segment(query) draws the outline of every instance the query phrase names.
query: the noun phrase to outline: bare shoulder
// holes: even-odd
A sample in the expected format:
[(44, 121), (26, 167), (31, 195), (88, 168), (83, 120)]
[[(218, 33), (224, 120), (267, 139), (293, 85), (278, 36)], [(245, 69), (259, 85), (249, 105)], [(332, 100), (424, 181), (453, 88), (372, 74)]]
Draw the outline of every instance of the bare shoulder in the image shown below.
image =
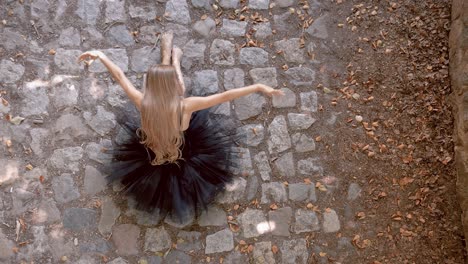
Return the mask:
[(184, 108), (184, 113), (191, 113), (195, 111), (197, 105), (200, 98), (201, 97), (187, 97), (182, 100), (183, 110)]

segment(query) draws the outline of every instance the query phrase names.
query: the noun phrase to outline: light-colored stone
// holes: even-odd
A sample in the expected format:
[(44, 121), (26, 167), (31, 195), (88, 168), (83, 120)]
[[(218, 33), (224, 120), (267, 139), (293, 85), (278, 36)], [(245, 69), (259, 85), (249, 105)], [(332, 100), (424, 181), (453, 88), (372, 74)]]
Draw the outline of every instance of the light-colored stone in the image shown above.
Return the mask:
[(215, 39), (212, 43), (210, 49), (210, 62), (219, 65), (225, 65), (227, 66), (234, 65), (235, 61), (234, 59), (235, 45), (229, 41), (221, 39)]
[(296, 151), (301, 153), (313, 151), (315, 150), (315, 143), (314, 139), (304, 134), (298, 133), (292, 135), (292, 141)]
[(109, 133), (113, 130), (117, 123), (116, 124), (116, 119), (114, 113), (107, 111), (104, 107), (100, 106), (97, 106), (97, 111), (95, 115), (90, 114), (92, 113), (86, 112), (83, 115), (83, 116), (89, 126), (97, 133), (102, 136), (103, 136)]
[(348, 189), (348, 193), (347, 198), (348, 201), (353, 201), (358, 198), (361, 192), (361, 187), (357, 184), (355, 183), (351, 183)]
[(159, 64), (161, 60), (160, 55), (160, 51), (159, 47), (154, 49), (150, 46), (146, 46), (139, 49), (136, 49), (132, 51), (131, 63), (131, 69), (136, 72), (147, 72), (150, 67), (154, 65)]
[(243, 198), (245, 191), (247, 183), (247, 181), (243, 178), (239, 177), (234, 179), (232, 183), (227, 185), (226, 188), (225, 192), (220, 194), (217, 199), (217, 202), (224, 204), (229, 203), (234, 203), (239, 201)]
[(80, 147), (67, 147), (69, 148), (58, 149), (54, 150), (52, 155), (48, 161), (51, 167), (60, 170), (76, 172), (80, 169), (80, 162), (83, 156), (83, 149)]
[(263, 107), (266, 103), (264, 96), (256, 93), (251, 94), (234, 100), (234, 108), (237, 116), (239, 120), (245, 120), (254, 117), (258, 115), (263, 111)]
[(52, 187), (54, 191), (56, 201), (60, 203), (66, 203), (77, 199), (80, 197), (80, 193), (75, 185), (74, 181), (71, 175), (69, 174), (62, 174), (61, 176), (57, 177), (55, 177), (52, 181)]
[(311, 175), (322, 175), (323, 173), (323, 168), (317, 165), (317, 159), (313, 158), (309, 158), (307, 159), (298, 161), (297, 166), (299, 173), (310, 176)]
[(317, 200), (316, 196), (315, 187), (313, 184), (299, 183), (291, 183), (288, 185), (289, 189), (289, 199), (293, 201), (311, 201), (315, 202)]
[(307, 248), (306, 244), (306, 240), (302, 238), (294, 240), (292, 240), (286, 241), (288, 240), (284, 240), (280, 248), (281, 253), (282, 257), (282, 264), (306, 264), (309, 256), (309, 251)]
[(19, 168), (20, 166), (17, 160), (13, 159), (0, 159), (0, 165), (3, 169), (0, 172), (0, 186), (5, 186), (14, 182), (19, 178)]
[[(112, 228), (112, 239), (116, 247), (118, 255), (124, 256), (135, 255), (139, 253), (138, 246), (138, 239), (140, 235), (140, 229), (137, 225), (129, 224), (123, 224), (121, 225), (117, 225)], [(146, 243), (145, 245), (145, 251), (146, 249)]]
[(307, 129), (316, 122), (316, 119), (310, 116), (312, 115), (308, 114), (290, 113), (289, 113), (288, 112), (287, 118), (288, 116), (289, 126), (292, 130)]
[(329, 16), (330, 15), (326, 14), (322, 16), (314, 20), (314, 21), (311, 26), (308, 27), (306, 31), (309, 34), (314, 37), (322, 39), (327, 39), (328, 37), (328, 32), (327, 25), (328, 21), (327, 21)]
[(216, 23), (215, 22), (212, 18), (209, 17), (203, 20), (200, 20), (194, 23), (193, 28), (195, 31), (204, 37), (208, 37), (215, 32), (216, 27)]
[(232, 37), (240, 37), (244, 36), (246, 30), (247, 22), (245, 21), (239, 21), (227, 19), (223, 19), (223, 24), (220, 30), (221, 33)]
[(269, 0), (249, 0), (248, 8), (249, 7), (251, 9), (258, 9), (265, 10), (269, 8)]
[(271, 27), (270, 22), (263, 22), (254, 25), (253, 28), (255, 31), (255, 33), (254, 34), (257, 39), (264, 39), (272, 35), (272, 31)]
[(145, 241), (144, 247), (145, 251), (156, 252), (160, 252), (170, 248), (172, 245), (171, 238), (169, 234), (164, 228), (165, 227), (162, 227), (158, 228), (149, 228), (146, 230)]
[(295, 221), (294, 230), (296, 234), (307, 232), (312, 232), (320, 230), (320, 227), (318, 218), (315, 212), (313, 211), (302, 209), (297, 209), (295, 215)]
[(289, 231), (291, 222), (292, 215), (292, 211), (291, 207), (284, 207), (276, 210), (272, 211), (269, 212), (269, 224), (271, 228), (272, 232), (273, 235), (278, 236), (283, 236), (287, 237), (291, 235)]
[(301, 103), (301, 110), (309, 112), (317, 112), (318, 105), (317, 102), (317, 93), (313, 91), (309, 92), (306, 92), (300, 93)]
[(289, 152), (282, 155), (275, 160), (274, 163), (276, 170), (278, 171), (280, 176), (285, 177), (294, 177), (296, 172), (294, 164), (293, 153)]
[(224, 73), (224, 88), (227, 90), (243, 87), (244, 85), (244, 81), (245, 75), (243, 70), (239, 68), (233, 68), (231, 69), (227, 69)]
[(101, 234), (105, 237), (107, 237), (110, 233), (111, 235), (112, 228), (116, 220), (119, 216), (120, 214), (120, 210), (114, 203), (111, 198), (105, 198), (101, 206), (101, 217), (98, 225), (98, 229)]
[(75, 12), (83, 21), (84, 22), (89, 25), (95, 25), (96, 23), (97, 18), (99, 14), (101, 3), (101, 1), (89, 0), (78, 0), (77, 3), (77, 8)]
[(275, 259), (272, 250), (272, 245), (270, 241), (266, 241), (264, 242), (259, 242), (255, 243), (253, 253), (253, 259), (254, 257), (253, 263), (258, 264), (276, 264)]
[(264, 65), (268, 63), (268, 53), (263, 49), (256, 47), (245, 47), (247, 48), (243, 48), (240, 50), (239, 59), (239, 63), (241, 64), (245, 64), (253, 66), (266, 66)]
[(310, 87), (315, 79), (315, 72), (309, 68), (305, 67), (292, 67), (294, 68), (289, 68), (285, 73), (288, 77), (290, 83), (295, 86), (301, 86)]
[(91, 166), (87, 166), (85, 167), (84, 180), (84, 192), (89, 195), (94, 195), (105, 189), (107, 184), (105, 177), (95, 168)]
[[(101, 50), (104, 54), (118, 66), (122, 71), (127, 72), (128, 70), (128, 57), (125, 49), (122, 49), (116, 48), (114, 49), (107, 49)], [(92, 72), (99, 73), (103, 72), (107, 72), (107, 68), (99, 61), (101, 60), (97, 60), (89, 67), (89, 71)]]
[(238, 219), (241, 225), (242, 235), (246, 238), (250, 238), (257, 237), (265, 233), (270, 231), (270, 227), (267, 221), (263, 212), (264, 211), (247, 208), (243, 213), (239, 215)]
[(218, 81), (217, 72), (213, 70), (203, 70), (201, 71), (195, 72), (194, 77), (192, 94), (198, 96), (204, 96), (212, 94), (217, 93), (219, 88), (218, 85)]
[(125, 0), (106, 0), (105, 19), (106, 23), (119, 22), (125, 22)]
[[(55, 56), (54, 54), (54, 61), (56, 66), (59, 71), (68, 74), (77, 74), (81, 72), (84, 68), (84, 64), (82, 63), (77, 63), (77, 58), (82, 54), (82, 50), (66, 50), (61, 48), (57, 48)], [(0, 65), (0, 72), (3, 71)]]
[(296, 105), (296, 96), (294, 92), (287, 88), (281, 88), (280, 90), (284, 92), (284, 95), (273, 95), (272, 100), (273, 107), (278, 108), (282, 108), (295, 107)]
[(178, 23), (186, 25), (191, 23), (191, 21), (189, 9), (186, 0), (169, 0), (166, 4), (165, 14), (165, 18), (169, 21)]
[(203, 212), (198, 219), (198, 225), (203, 226), (223, 226), (227, 225), (227, 221), (226, 212), (222, 210), (222, 209), (218, 207), (213, 205), (208, 208), (208, 210)]
[(249, 75), (251, 76), (253, 83), (259, 83), (264, 84), (270, 86), (274, 88), (277, 87), (277, 77), (276, 68), (272, 67), (267, 67), (269, 68), (256, 68), (249, 71)]
[(287, 62), (296, 63), (304, 63), (305, 61), (305, 53), (303, 48), (301, 48), (300, 39), (298, 38), (289, 38), (291, 39), (279, 40), (281, 41), (276, 41), (275, 44), (276, 51), (282, 51), (282, 54)]
[(340, 222), (337, 214), (335, 210), (331, 209), (330, 210), (326, 210), (323, 214), (323, 231), (326, 233), (338, 232), (340, 229)]
[(259, 124), (249, 124), (251, 125), (246, 125), (241, 127), (237, 129), (237, 135), (240, 136), (240, 142), (248, 146), (250, 146), (254, 147), (259, 145), (263, 141), (264, 137), (264, 129), (263, 125)]
[(269, 181), (271, 177), (271, 172), (272, 174), (271, 168), (269, 164), (269, 160), (267, 155), (266, 152), (262, 151), (255, 155), (254, 158), (255, 162), (258, 170), (263, 181)]
[(263, 204), (267, 204), (275, 202), (286, 202), (287, 200), (287, 194), (285, 186), (282, 183), (278, 182), (272, 182), (268, 183), (263, 183), (262, 186), (262, 192), (261, 203)]
[(210, 254), (222, 252), (226, 252), (230, 251), (235, 248), (234, 247), (233, 235), (230, 229), (225, 229), (220, 231), (206, 237), (206, 243), (205, 254)]
[(291, 140), (289, 135), (285, 117), (281, 115), (275, 117), (268, 127), (268, 132), (270, 136), (267, 141), (268, 147), (269, 152), (274, 154), (282, 152), (289, 149), (291, 146)]

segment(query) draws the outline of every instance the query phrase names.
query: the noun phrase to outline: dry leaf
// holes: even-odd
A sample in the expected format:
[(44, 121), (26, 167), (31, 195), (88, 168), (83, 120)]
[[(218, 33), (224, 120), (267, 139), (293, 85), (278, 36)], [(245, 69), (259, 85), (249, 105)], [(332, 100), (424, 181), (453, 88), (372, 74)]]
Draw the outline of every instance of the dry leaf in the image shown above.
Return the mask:
[(273, 254), (277, 254), (278, 250), (278, 247), (275, 245), (273, 245), (271, 249), (273, 253)]
[(277, 210), (278, 208), (279, 207), (275, 204), (271, 204), (270, 207), (271, 210)]
[(305, 178), (304, 181), (305, 183), (309, 185), (313, 183), (311, 181), (309, 178)]
[(48, 53), (50, 55), (55, 55), (56, 53), (57, 52), (53, 49), (50, 49)]
[(45, 178), (42, 174), (39, 178), (40, 183), (43, 183), (45, 180)]
[(19, 116), (15, 116), (17, 117), (14, 117), (9, 120), (12, 124), (17, 125), (21, 124), (25, 119), (25, 118)]
[(403, 187), (414, 181), (414, 179), (409, 177), (405, 177), (399, 180), (399, 184), (402, 188)]
[(6, 99), (2, 98), (1, 99), (2, 103), (4, 106), (8, 106), (9, 104), (9, 103)]
[(34, 167), (30, 164), (26, 165), (26, 167), (27, 170), (32, 170), (33, 168)]

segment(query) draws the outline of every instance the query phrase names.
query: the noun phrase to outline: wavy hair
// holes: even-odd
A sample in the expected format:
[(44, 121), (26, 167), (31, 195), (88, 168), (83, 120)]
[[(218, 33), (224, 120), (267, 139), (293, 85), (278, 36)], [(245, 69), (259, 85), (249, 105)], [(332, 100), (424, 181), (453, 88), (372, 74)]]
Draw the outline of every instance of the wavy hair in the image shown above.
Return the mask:
[(154, 152), (155, 156), (151, 163), (153, 165), (159, 165), (167, 163), (176, 163), (181, 157), (181, 147), (184, 142), (183, 130), (181, 130), (182, 108), (181, 104), (182, 100), (178, 93), (180, 86), (175, 68), (168, 65), (156, 65), (148, 69), (145, 84), (144, 96), (141, 105), (141, 127), (137, 132), (141, 139), (141, 143)]

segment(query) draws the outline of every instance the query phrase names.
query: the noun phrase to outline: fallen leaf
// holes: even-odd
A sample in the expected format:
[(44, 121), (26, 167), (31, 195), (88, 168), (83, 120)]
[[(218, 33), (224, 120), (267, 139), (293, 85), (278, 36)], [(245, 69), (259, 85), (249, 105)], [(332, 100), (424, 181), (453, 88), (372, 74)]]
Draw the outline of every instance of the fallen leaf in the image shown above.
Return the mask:
[(270, 207), (271, 210), (277, 210), (278, 208), (279, 207), (275, 204), (271, 204)]
[(27, 170), (32, 170), (33, 168), (34, 167), (30, 164), (26, 165), (26, 167)]
[(2, 98), (1, 99), (2, 103), (4, 106), (8, 106), (9, 104), (9, 103), (6, 99)]
[(273, 254), (277, 254), (278, 250), (278, 247), (275, 245), (273, 245), (271, 249), (273, 253)]
[(40, 183), (43, 183), (45, 180), (45, 178), (42, 174), (39, 178)]
[(55, 49), (50, 49), (48, 53), (50, 55), (55, 55), (56, 53)]
[(414, 180), (414, 179), (409, 177), (405, 177), (399, 180), (399, 184), (402, 188), (403, 187), (413, 182)]
[(313, 183), (311, 181), (309, 178), (305, 178), (304, 181), (305, 183), (309, 185)]
[(14, 117), (9, 120), (12, 124), (17, 125), (21, 124), (25, 119), (25, 118), (19, 116), (15, 116), (17, 117)]

